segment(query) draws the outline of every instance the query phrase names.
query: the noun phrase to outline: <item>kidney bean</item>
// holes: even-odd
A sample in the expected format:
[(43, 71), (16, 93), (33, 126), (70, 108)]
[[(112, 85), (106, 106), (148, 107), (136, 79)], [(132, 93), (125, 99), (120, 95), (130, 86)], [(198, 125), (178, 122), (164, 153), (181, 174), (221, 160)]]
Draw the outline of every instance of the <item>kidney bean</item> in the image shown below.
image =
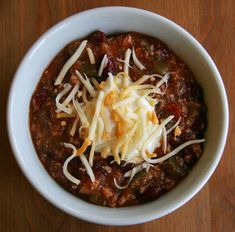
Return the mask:
[(108, 73), (111, 72), (114, 76), (118, 71), (118, 63), (116, 59), (112, 57), (108, 56), (108, 62), (102, 73), (102, 77), (104, 77), (106, 79), (108, 77)]
[(91, 36), (91, 41), (98, 44), (102, 43), (106, 41), (106, 36), (104, 32), (100, 31), (98, 31), (94, 32)]
[(154, 200), (159, 197), (166, 191), (165, 186), (163, 183), (158, 183), (157, 185), (155, 184), (150, 185), (139, 197), (140, 200), (145, 202)]

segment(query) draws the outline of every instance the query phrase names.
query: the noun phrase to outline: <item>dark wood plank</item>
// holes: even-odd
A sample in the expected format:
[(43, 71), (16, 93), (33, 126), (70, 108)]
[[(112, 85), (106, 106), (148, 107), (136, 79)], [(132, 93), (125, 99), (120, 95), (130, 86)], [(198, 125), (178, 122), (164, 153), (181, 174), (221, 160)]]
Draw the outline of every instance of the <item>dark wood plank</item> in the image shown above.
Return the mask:
[[(207, 232), (233, 231), (235, 227), (235, 160), (234, 156), (235, 146), (233, 140), (235, 136), (235, 122), (234, 118), (235, 102), (235, 86), (234, 82), (235, 70), (235, 58), (234, 54), (235, 48), (235, 1), (195, 0), (186, 1), (182, 0), (175, 1), (165, 0), (156, 1), (128, 0), (124, 1), (104, 0), (77, 1), (53, 0), (34, 0), (11, 0), (7, 1), (0, 1), (0, 39), (1, 43), (0, 50), (0, 123), (1, 133), (0, 146), (1, 150), (0, 159), (0, 231), (62, 231), (72, 232), (77, 231), (104, 231), (109, 232), (120, 231), (190, 231), (194, 232), (203, 231)], [(126, 227), (114, 227), (91, 224), (74, 218), (57, 209), (49, 203), (36, 192), (24, 177), (14, 159), (7, 137), (5, 112), (8, 93), (13, 76), (20, 61), (25, 53), (40, 35), (57, 22), (70, 15), (91, 8), (110, 5), (121, 5), (137, 7), (158, 13), (171, 19), (192, 33), (204, 46), (217, 64), (223, 78), (228, 94), (230, 109), (230, 125), (229, 136), (225, 151), (219, 166), (207, 185), (186, 205), (174, 212), (160, 219), (145, 224)]]

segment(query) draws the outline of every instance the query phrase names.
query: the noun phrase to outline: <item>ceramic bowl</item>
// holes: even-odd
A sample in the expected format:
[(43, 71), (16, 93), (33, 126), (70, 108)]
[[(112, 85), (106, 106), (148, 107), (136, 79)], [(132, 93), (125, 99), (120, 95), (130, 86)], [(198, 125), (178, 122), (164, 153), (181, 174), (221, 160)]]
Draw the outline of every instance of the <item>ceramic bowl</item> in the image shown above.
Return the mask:
[[(18, 163), (25, 175), (31, 183), (43, 196), (53, 204), (62, 210), (76, 217), (95, 223), (111, 225), (127, 225), (141, 223), (159, 218), (177, 209), (191, 199), (206, 183), (214, 171), (221, 157), (226, 140), (228, 128), (228, 107), (225, 89), (220, 75), (214, 63), (209, 55), (196, 39), (186, 31), (173, 22), (159, 15), (144, 10), (124, 7), (104, 7), (90, 10), (76, 14), (62, 21), (43, 34), (27, 53), (21, 63), (15, 75), (10, 92), (9, 96), (7, 116), (9, 137), (16, 159)], [(187, 177), (177, 186), (169, 192), (153, 202), (131, 207), (117, 208), (110, 208), (94, 205), (86, 202), (72, 195), (59, 186), (48, 174), (39, 160), (34, 148), (30, 134), (29, 125), (29, 106), (31, 97), (40, 78), (43, 71), (58, 52), (67, 44), (72, 41), (83, 37), (96, 30), (101, 30), (108, 34), (134, 31), (144, 33), (160, 39), (164, 42), (180, 57), (186, 62), (194, 74), (196, 79), (203, 89), (205, 102), (208, 108), (208, 124), (205, 136), (206, 141), (203, 154), (201, 158)]]

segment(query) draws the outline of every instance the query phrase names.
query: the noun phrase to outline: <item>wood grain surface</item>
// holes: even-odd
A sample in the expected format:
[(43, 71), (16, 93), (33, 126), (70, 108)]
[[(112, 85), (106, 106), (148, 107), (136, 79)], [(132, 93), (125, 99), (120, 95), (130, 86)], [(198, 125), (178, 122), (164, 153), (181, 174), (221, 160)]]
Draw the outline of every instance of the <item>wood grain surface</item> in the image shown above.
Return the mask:
[[(116, 231), (147, 232), (151, 231), (166, 232), (170, 231), (209, 232), (228, 232), (235, 231), (235, 140), (235, 120), (234, 116), (235, 104), (235, 1), (195, 0), (160, 0), (127, 0), (123, 1), (107, 0), (87, 0), (81, 1), (77, 0), (71, 1), (67, 0), (0, 0), (0, 132), (0, 221), (0, 232), (17, 231), (23, 232), (32, 231), (54, 232), (97, 231), (111, 232)], [(162, 15), (174, 21), (186, 29), (202, 43), (216, 63), (220, 71), (228, 94), (230, 110), (230, 124), (229, 135), (223, 157), (211, 179), (201, 191), (188, 203), (174, 212), (160, 219), (144, 224), (125, 227), (116, 227), (96, 225), (72, 217), (59, 210), (45, 200), (40, 194), (36, 192), (23, 175), (14, 159), (7, 136), (5, 115), (8, 92), (16, 69), (25, 53), (40, 35), (57, 22), (70, 15), (84, 10), (101, 6), (109, 6), (112, 5), (132, 6), (152, 11)]]

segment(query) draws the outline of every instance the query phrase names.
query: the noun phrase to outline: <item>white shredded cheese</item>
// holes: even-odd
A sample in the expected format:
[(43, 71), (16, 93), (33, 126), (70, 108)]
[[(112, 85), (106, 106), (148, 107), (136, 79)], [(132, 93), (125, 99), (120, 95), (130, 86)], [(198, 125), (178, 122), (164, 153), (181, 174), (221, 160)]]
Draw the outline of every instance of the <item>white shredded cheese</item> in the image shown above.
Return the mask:
[(104, 93), (103, 91), (100, 91), (97, 101), (96, 106), (95, 113), (93, 117), (89, 131), (89, 133), (88, 138), (92, 141), (94, 138), (94, 136), (97, 124), (99, 114), (100, 114), (102, 102), (103, 101)]
[(184, 143), (179, 146), (170, 152), (166, 155), (160, 158), (154, 159), (150, 159), (145, 156), (147, 155), (143, 155), (144, 160), (148, 162), (149, 163), (155, 164), (158, 163), (162, 162), (177, 154), (179, 152), (186, 147), (193, 144), (197, 144), (200, 143), (205, 142), (205, 139), (201, 139), (197, 140), (191, 140)]
[(116, 86), (114, 82), (114, 78), (113, 74), (109, 72), (108, 75), (108, 79), (109, 87), (108, 91), (110, 91), (116, 88)]
[(128, 98), (125, 98), (127, 99), (118, 102), (114, 104), (113, 103), (112, 109), (115, 109), (119, 107), (123, 106), (127, 104), (134, 103), (132, 102), (136, 101), (136, 98), (132, 97)]
[(92, 82), (96, 89), (99, 89), (99, 85), (98, 81), (94, 78), (91, 78), (91, 82)]
[(109, 133), (111, 132), (111, 125), (110, 120), (107, 114), (106, 108), (103, 106), (101, 106), (101, 116), (104, 122), (105, 128), (108, 134)]
[(108, 63), (108, 59), (106, 54), (105, 54), (101, 62), (101, 63), (100, 67), (98, 71), (98, 76), (100, 76), (101, 78), (103, 70), (107, 65)]
[(143, 83), (152, 77), (152, 75), (143, 75), (143, 76), (133, 83), (133, 85), (139, 85)]
[(131, 65), (124, 60), (119, 58), (116, 58), (116, 60), (124, 64), (125, 66), (126, 64), (129, 68), (133, 68)]
[(81, 73), (77, 70), (75, 70), (75, 74), (79, 77), (80, 80), (86, 88), (88, 92), (89, 92), (92, 97), (95, 97), (96, 96), (96, 92), (94, 88), (91, 84), (88, 77), (84, 74), (85, 78), (83, 77)]
[(72, 99), (76, 94), (78, 92), (79, 84), (76, 84), (70, 93), (67, 97), (63, 102), (62, 105), (66, 107), (70, 102)]
[(179, 118), (175, 124), (170, 128), (168, 129), (166, 133), (167, 135), (176, 128), (179, 124), (181, 120), (181, 117), (179, 117)]
[(80, 180), (71, 175), (68, 171), (68, 165), (71, 160), (76, 157), (76, 150), (75, 146), (69, 143), (64, 143), (64, 146), (73, 150), (73, 154), (66, 159), (63, 165), (63, 172), (67, 179), (73, 183), (77, 184), (76, 185), (80, 184)]
[(97, 137), (97, 141), (99, 144), (102, 140), (102, 136), (104, 131), (104, 123), (101, 116), (100, 118), (99, 116), (98, 121), (98, 130)]
[(114, 144), (115, 139), (113, 139), (115, 138), (111, 139), (107, 141), (103, 142), (103, 143), (96, 146), (96, 150), (97, 152), (101, 152), (102, 149), (108, 146), (112, 146), (113, 142)]
[(89, 155), (89, 163), (91, 167), (93, 166), (93, 162), (95, 150), (96, 145), (97, 141), (96, 142), (96, 137), (95, 137), (92, 142), (91, 149)]
[(95, 181), (95, 177), (92, 169), (85, 155), (83, 154), (82, 154), (78, 157), (80, 157), (80, 159), (84, 166), (86, 170), (86, 171), (90, 178), (93, 183)]
[(74, 135), (76, 131), (79, 120), (79, 116), (77, 116), (74, 121), (72, 127), (70, 131), (70, 135), (73, 136), (74, 136)]
[(141, 63), (138, 59), (135, 53), (134, 46), (132, 49), (132, 57), (135, 64), (140, 70), (146, 69), (146, 67), (142, 64)]
[(89, 162), (91, 166), (93, 166), (93, 162), (95, 149), (97, 143), (102, 140), (102, 137), (104, 129), (104, 125), (103, 121), (101, 117), (98, 117), (98, 131), (97, 136), (96, 134), (92, 143), (91, 150), (89, 156)]
[(125, 53), (125, 57), (124, 61), (125, 59), (124, 66), (124, 71), (127, 75), (129, 72), (129, 66), (130, 58), (132, 51), (131, 53), (131, 49), (128, 48)]
[(60, 103), (60, 99), (67, 94), (72, 87), (71, 84), (68, 83), (64, 85), (64, 89), (56, 96), (56, 100), (54, 101), (56, 101), (57, 113), (61, 112), (62, 111), (67, 112), (65, 113), (70, 114), (72, 113), (72, 109), (71, 109), (67, 107), (66, 107)]
[(87, 98), (87, 90), (85, 86), (83, 86), (82, 93), (82, 99), (85, 104), (88, 104), (89, 102)]
[(73, 104), (82, 123), (82, 125), (85, 125), (83, 126), (88, 127), (89, 125), (89, 123), (85, 114), (78, 102), (77, 99), (76, 101), (74, 97), (73, 99)]
[(80, 45), (75, 52), (64, 65), (59, 74), (54, 84), (55, 85), (60, 85), (62, 82), (66, 74), (71, 67), (77, 60), (81, 55), (87, 44), (87, 40), (83, 41), (82, 41)]
[(87, 50), (88, 56), (91, 64), (95, 64), (96, 62), (92, 49), (88, 47)]
[(133, 164), (137, 163), (133, 160), (126, 160), (124, 164), (122, 166), (124, 167), (128, 165), (128, 164), (132, 164), (135, 163)]
[(167, 147), (167, 135), (165, 125), (162, 129), (163, 144), (163, 146), (162, 146), (164, 154), (166, 153)]
[(160, 81), (156, 84), (156, 88), (159, 88), (162, 84), (166, 83), (167, 85), (168, 80), (170, 77), (170, 73), (166, 73)]
[[(147, 172), (150, 167), (154, 167), (153, 165), (146, 162), (144, 162), (138, 165), (139, 166), (134, 167), (136, 170), (136, 174), (145, 169), (146, 169)], [(134, 169), (132, 169), (128, 171), (124, 174), (124, 177), (130, 177), (132, 173), (132, 170)]]
[(168, 117), (158, 126), (153, 127), (152, 132), (150, 135), (145, 141), (142, 147), (141, 152), (142, 158), (146, 160), (147, 162), (147, 159), (150, 160), (152, 159), (148, 159), (146, 155), (147, 146), (154, 140), (156, 142), (158, 138), (158, 142), (159, 141), (161, 137), (159, 135), (163, 134), (162, 133), (162, 128), (174, 118), (174, 116), (170, 116)]
[(129, 179), (127, 184), (123, 186), (120, 186), (117, 182), (116, 178), (114, 178), (114, 183), (116, 187), (117, 188), (122, 190), (123, 189), (127, 188), (131, 182), (134, 177), (136, 173), (136, 168), (133, 168), (131, 174), (130, 178)]

